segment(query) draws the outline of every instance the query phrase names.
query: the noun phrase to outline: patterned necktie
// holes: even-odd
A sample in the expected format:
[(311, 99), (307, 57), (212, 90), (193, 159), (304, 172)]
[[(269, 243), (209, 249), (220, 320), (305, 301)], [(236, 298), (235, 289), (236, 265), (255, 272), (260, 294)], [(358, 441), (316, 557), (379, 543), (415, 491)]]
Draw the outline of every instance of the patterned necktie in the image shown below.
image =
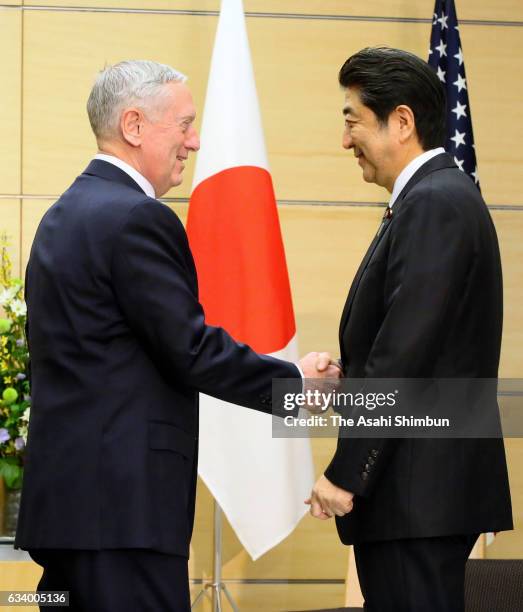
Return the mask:
[(387, 205), (386, 209), (385, 209), (383, 217), (380, 225), (377, 232), (377, 233), (378, 238), (384, 226), (386, 221), (390, 220), (392, 217), (392, 207), (389, 205)]

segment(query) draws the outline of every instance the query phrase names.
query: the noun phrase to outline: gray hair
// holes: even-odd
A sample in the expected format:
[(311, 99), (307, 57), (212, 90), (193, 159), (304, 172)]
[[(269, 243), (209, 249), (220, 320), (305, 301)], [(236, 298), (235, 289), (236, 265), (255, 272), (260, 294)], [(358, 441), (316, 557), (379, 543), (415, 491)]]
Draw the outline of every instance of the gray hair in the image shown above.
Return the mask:
[(97, 139), (103, 139), (109, 137), (114, 137), (117, 133), (121, 113), (124, 108), (134, 105), (144, 108), (150, 105), (152, 99), (161, 97), (164, 92), (163, 85), (172, 82), (186, 82), (187, 76), (167, 65), (152, 61), (142, 60), (129, 60), (105, 67), (98, 75), (89, 96), (87, 104), (87, 112), (92, 129)]

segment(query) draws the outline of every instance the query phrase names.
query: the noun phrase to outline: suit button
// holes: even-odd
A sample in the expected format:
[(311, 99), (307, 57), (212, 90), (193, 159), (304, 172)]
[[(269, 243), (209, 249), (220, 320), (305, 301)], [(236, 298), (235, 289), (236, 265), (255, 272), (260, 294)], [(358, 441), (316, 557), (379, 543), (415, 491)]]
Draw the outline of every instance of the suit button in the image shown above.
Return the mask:
[(379, 452), (377, 449), (373, 449), (370, 451), (370, 455), (375, 458), (378, 456)]
[(365, 463), (364, 470), (365, 472), (369, 472), (371, 468), (370, 464), (368, 462), (366, 465)]
[(375, 464), (375, 459), (370, 456), (368, 458), (368, 463), (371, 467), (372, 466)]
[(364, 472), (361, 474), (361, 478), (364, 480), (367, 480), (369, 475), (368, 472)]

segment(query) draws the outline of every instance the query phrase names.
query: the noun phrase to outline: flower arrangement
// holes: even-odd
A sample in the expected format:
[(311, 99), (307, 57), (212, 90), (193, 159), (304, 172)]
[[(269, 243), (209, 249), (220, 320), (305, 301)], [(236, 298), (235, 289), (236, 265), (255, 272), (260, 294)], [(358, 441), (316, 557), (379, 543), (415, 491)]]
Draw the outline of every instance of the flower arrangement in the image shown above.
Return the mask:
[(23, 285), (20, 279), (12, 278), (12, 267), (7, 248), (8, 244), (7, 236), (3, 233), (0, 237), (0, 475), (4, 480), (7, 489), (20, 489), (22, 484), (24, 451), (27, 440), (27, 432), (30, 410), (30, 392), (28, 374), (29, 355), (25, 335), (25, 328), (27, 309), (23, 297)]

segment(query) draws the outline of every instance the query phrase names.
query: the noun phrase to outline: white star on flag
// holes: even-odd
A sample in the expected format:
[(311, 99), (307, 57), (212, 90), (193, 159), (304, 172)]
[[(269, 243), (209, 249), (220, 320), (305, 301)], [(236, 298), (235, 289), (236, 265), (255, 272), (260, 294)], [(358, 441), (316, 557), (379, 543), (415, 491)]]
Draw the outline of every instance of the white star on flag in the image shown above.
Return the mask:
[(437, 24), (438, 18), (437, 13), (434, 13), (433, 16), (433, 20), (432, 24), (433, 26)]
[(462, 89), (467, 89), (466, 84), (466, 79), (464, 78), (459, 74), (458, 73), (458, 77), (457, 81), (454, 81), (453, 84), (458, 88), (458, 92), (461, 92)]
[(479, 182), (479, 177), (478, 175), (477, 166), (476, 166), (474, 171), (472, 172), (471, 173), (472, 178), (473, 177), (476, 184)]
[(446, 71), (443, 71), (438, 65), (437, 71), (437, 75), (440, 80), (440, 81), (445, 82), (445, 77)]
[(446, 51), (447, 45), (442, 42), (441, 40), (440, 45), (436, 46), (435, 48), (439, 53), (441, 58), (442, 57), (447, 55)]
[(455, 144), (456, 149), (461, 145), (465, 145), (465, 138), (466, 132), (459, 132), (456, 128), (454, 136), (450, 138)]
[(458, 59), (459, 63), (459, 65), (460, 67), (463, 63), (463, 55), (461, 47), (460, 46), (458, 54), (453, 55), (454, 58)]
[(447, 28), (448, 28), (447, 22), (448, 18), (448, 16), (445, 16), (444, 12), (442, 12), (442, 16), (436, 20), (441, 24), (441, 29), (443, 30)]
[(460, 160), (455, 157), (454, 156), (454, 160), (456, 164), (459, 168), (460, 170), (464, 172), (463, 163), (464, 165), (464, 160)]
[(457, 101), (456, 107), (452, 109), (452, 112), (456, 113), (457, 118), (458, 120), (461, 116), (466, 117), (467, 115), (466, 111), (467, 105), (465, 104), (461, 104)]

